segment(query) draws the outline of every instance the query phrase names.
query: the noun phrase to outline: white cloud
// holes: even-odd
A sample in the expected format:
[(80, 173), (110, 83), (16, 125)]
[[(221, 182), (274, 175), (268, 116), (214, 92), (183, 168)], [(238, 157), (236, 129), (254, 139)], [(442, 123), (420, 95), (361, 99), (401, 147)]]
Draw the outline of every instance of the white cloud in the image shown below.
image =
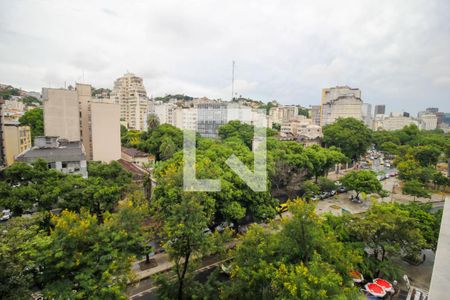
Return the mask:
[(418, 111), (427, 106), (440, 106), (442, 110), (450, 111), (449, 91), (450, 63), (450, 25), (448, 21), (449, 2), (445, 0), (431, 1), (422, 0), (378, 1), (359, 0), (333, 1), (284, 1), (254, 0), (208, 1), (204, 0), (184, 1), (63, 1), (59, 0), (37, 1), (26, 0), (0, 1), (0, 81), (35, 90), (47, 85), (61, 86), (72, 81), (87, 81), (96, 86), (111, 87), (116, 78), (128, 70), (143, 77), (149, 93), (156, 96), (168, 93), (182, 93), (198, 96), (230, 98), (231, 61), (236, 60), (236, 93), (266, 101), (276, 99), (285, 103), (314, 104), (319, 102), (322, 87), (344, 83), (361, 89), (364, 98), (375, 104), (386, 103), (389, 109)]

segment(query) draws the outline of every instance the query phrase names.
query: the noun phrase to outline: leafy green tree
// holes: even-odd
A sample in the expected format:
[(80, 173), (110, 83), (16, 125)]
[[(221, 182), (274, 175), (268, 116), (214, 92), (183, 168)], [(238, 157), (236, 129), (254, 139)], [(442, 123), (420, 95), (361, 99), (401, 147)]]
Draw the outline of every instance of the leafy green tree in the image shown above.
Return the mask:
[(424, 167), (420, 165), (420, 163), (415, 160), (411, 159), (406, 159), (397, 163), (397, 168), (399, 172), (399, 177), (403, 180), (407, 181), (412, 180), (418, 180), (425, 184), (432, 180), (433, 176), (436, 172), (435, 168), (429, 167)]
[(306, 148), (305, 152), (309, 160), (310, 166), (309, 170), (310, 174), (314, 177), (316, 184), (319, 176), (328, 176), (328, 171), (338, 163), (344, 162), (346, 158), (343, 153), (338, 150), (334, 148), (327, 149), (321, 147), (317, 145), (313, 145)]
[(254, 131), (254, 126), (235, 120), (237, 121), (232, 121), (219, 127), (218, 131), (218, 135), (224, 140), (232, 137), (236, 137), (243, 141), (250, 149), (252, 147), (252, 143)]
[(417, 146), (412, 149), (414, 158), (422, 165), (420, 166), (435, 166), (438, 162), (441, 153), (440, 149), (434, 146)]
[(378, 277), (382, 271), (385, 273), (392, 268), (388, 268), (391, 258), (400, 255), (415, 256), (419, 254), (421, 249), (426, 248), (426, 242), (421, 231), (417, 226), (416, 219), (410, 216), (408, 211), (401, 209), (397, 204), (389, 203), (378, 204), (374, 203), (364, 216), (354, 216), (352, 225), (348, 227), (353, 234), (373, 253), (370, 257), (369, 272), (372, 277)]
[(321, 191), (329, 192), (336, 189), (336, 185), (335, 185), (334, 181), (333, 181), (329, 179), (324, 177), (320, 177), (318, 181), (318, 185), (319, 185)]
[(290, 204), (290, 210), (293, 214), (292, 219), (283, 221), (282, 226), (276, 230), (265, 229), (257, 225), (253, 226), (243, 238), (241, 242), (231, 254), (234, 258), (230, 284), (224, 288), (222, 297), (232, 299), (327, 299), (333, 298), (340, 299), (357, 298), (357, 290), (353, 289), (351, 280), (347, 274), (362, 259), (356, 253), (345, 247), (343, 243), (337, 241), (334, 235), (324, 224), (322, 219), (315, 214), (313, 206), (299, 200)]
[(130, 147), (139, 147), (141, 143), (141, 138), (143, 134), (143, 133), (137, 130), (130, 129), (125, 132), (124, 131), (122, 136), (121, 134), (121, 142), (123, 146)]
[(1, 227), (0, 234), (0, 295), (2, 295), (2, 299), (30, 299), (31, 293), (36, 283), (35, 273), (37, 266), (32, 258), (37, 250), (37, 246), (33, 241), (37, 236), (42, 237), (45, 235), (40, 230), (38, 224), (38, 218), (35, 214), (32, 218), (26, 218), (16, 217), (11, 219)]
[(19, 100), (27, 106), (32, 105), (42, 105), (42, 101), (32, 96), (27, 96), (22, 98)]
[(402, 192), (404, 194), (405, 194), (413, 196), (415, 201), (416, 197), (431, 198), (431, 194), (430, 192), (425, 186), (422, 182), (416, 179), (414, 179), (410, 180), (404, 181)]
[(425, 204), (414, 202), (406, 204), (401, 204), (400, 208), (409, 212), (409, 216), (415, 219), (415, 226), (420, 229), (427, 244), (425, 247), (431, 249), (435, 251), (437, 247), (437, 244), (440, 231), (440, 226), (442, 214), (442, 209), (434, 213), (431, 212), (432, 208), (432, 204)]
[(356, 160), (366, 152), (372, 141), (372, 131), (361, 121), (351, 118), (341, 118), (332, 124), (324, 126), (323, 131), (324, 136), (323, 141), (327, 147), (334, 146), (340, 149), (349, 159)]
[(377, 178), (376, 174), (370, 170), (361, 170), (359, 171), (352, 171), (348, 173), (343, 177), (341, 179), (342, 184), (349, 190), (354, 190), (357, 194), (357, 198), (361, 192), (368, 194), (372, 193), (376, 193), (384, 196), (385, 193), (380, 182)]
[(301, 198), (307, 201), (311, 200), (313, 196), (318, 194), (320, 191), (320, 187), (312, 181), (310, 180), (303, 182), (300, 187), (300, 194)]
[(399, 145), (396, 144), (392, 142), (387, 141), (389, 142), (384, 142), (377, 148), (380, 150), (386, 152), (390, 154), (397, 155), (399, 154)]
[(37, 136), (43, 136), (44, 134), (43, 110), (43, 109), (39, 108), (35, 108), (24, 113), (24, 115), (19, 118), (19, 120), (20, 124), (30, 126), (32, 139)]
[[(107, 216), (104, 223), (100, 225), (95, 216), (82, 211), (80, 215), (72, 212), (63, 211), (60, 217), (53, 217), (54, 228), (48, 237), (40, 238), (35, 241), (41, 248), (36, 254), (36, 263), (42, 267), (39, 277), (44, 287), (43, 292), (48, 297), (58, 297), (76, 299), (95, 298), (106, 299), (104, 298), (125, 299), (125, 289), (129, 278), (134, 246), (133, 239), (136, 233), (128, 231), (128, 227), (116, 216)], [(133, 223), (137, 219), (131, 219)]]
[(436, 188), (441, 187), (445, 187), (450, 185), (450, 179), (441, 172), (436, 172), (433, 177), (433, 183), (434, 183)]
[[(142, 140), (137, 147), (141, 150), (155, 155), (157, 160), (163, 160), (167, 159), (177, 151), (182, 149), (183, 143), (183, 134), (181, 130), (171, 125), (167, 124), (162, 124), (150, 132), (146, 134), (141, 137)], [(161, 151), (171, 150), (169, 152), (161, 152)]]
[(203, 208), (198, 200), (190, 194), (186, 194), (182, 202), (173, 207), (171, 216), (165, 221), (164, 230), (167, 240), (165, 247), (171, 259), (175, 265), (174, 269), (176, 274), (177, 287), (172, 292), (165, 290), (161, 292), (171, 295), (171, 298), (176, 298), (181, 300), (186, 298), (186, 281), (190, 281), (192, 278), (190, 270), (191, 264), (197, 260), (205, 253), (209, 251), (212, 243), (211, 236), (205, 233), (203, 229), (207, 228), (209, 220)]
[(299, 107), (298, 110), (298, 115), (300, 115), (304, 116), (308, 118), (309, 116), (309, 110), (306, 108)]

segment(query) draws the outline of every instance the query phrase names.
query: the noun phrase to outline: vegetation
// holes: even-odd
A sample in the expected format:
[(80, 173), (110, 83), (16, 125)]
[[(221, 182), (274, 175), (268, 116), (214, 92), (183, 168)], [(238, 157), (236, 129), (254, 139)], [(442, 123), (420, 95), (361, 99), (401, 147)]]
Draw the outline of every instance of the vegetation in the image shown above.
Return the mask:
[(155, 97), (154, 100), (157, 101), (168, 102), (172, 99), (187, 101), (190, 101), (194, 99), (193, 97), (181, 94), (175, 94), (173, 95), (169, 94), (162, 97)]
[(293, 214), (292, 219), (285, 220), (279, 230), (268, 230), (258, 226), (253, 226), (233, 253), (234, 258), (230, 284), (224, 287), (224, 298), (231, 299), (339, 299), (356, 299), (358, 291), (353, 286), (352, 281), (347, 274), (363, 259), (357, 253), (338, 241), (332, 231), (314, 211), (314, 206), (306, 204), (300, 200), (290, 204), (290, 210)]
[[(88, 167), (89, 179), (74, 175), (66, 175), (50, 169), (45, 161), (39, 160), (32, 164), (17, 163), (3, 170), (0, 179), (0, 207), (12, 209), (15, 217), (0, 225), (0, 293), (4, 299), (28, 299), (33, 291), (41, 291), (45, 298), (98, 299), (124, 299), (127, 282), (132, 279), (131, 264), (151, 250), (150, 241), (160, 240), (174, 266), (173, 270), (156, 278), (159, 297), (165, 299), (356, 299), (360, 295), (348, 273), (353, 270), (361, 271), (366, 278), (381, 277), (392, 280), (398, 278), (399, 271), (393, 260), (400, 257), (413, 262), (419, 260), (421, 249), (436, 249), (442, 213), (432, 213), (431, 205), (382, 203), (373, 203), (367, 212), (356, 215), (316, 215), (311, 199), (320, 192), (335, 190), (335, 183), (326, 176), (336, 164), (360, 157), (372, 142), (390, 154), (398, 155), (394, 162), (404, 183), (402, 192), (419, 197), (429, 195), (431, 189), (448, 186), (449, 181), (437, 168), (438, 163), (448, 158), (448, 136), (439, 131), (423, 132), (409, 126), (400, 131), (372, 133), (357, 120), (343, 119), (326, 127), (326, 149), (319, 146), (304, 147), (297, 142), (276, 140), (271, 129), (267, 129), (267, 170), (269, 178), (266, 192), (254, 192), (224, 163), (233, 153), (252, 171), (254, 162), (252, 150), (253, 126), (236, 122), (227, 123), (219, 129), (219, 139), (196, 138), (196, 177), (202, 179), (220, 179), (222, 191), (218, 192), (187, 192), (183, 190), (183, 134), (179, 129), (167, 124), (160, 125), (153, 118), (147, 131), (141, 132), (121, 128), (122, 144), (156, 155), (157, 161), (151, 177), (157, 182), (150, 202), (131, 182), (131, 176), (117, 163), (89, 162)], [(345, 187), (358, 193), (387, 195), (374, 172), (363, 170), (349, 172), (340, 180)], [(219, 258), (230, 264), (230, 276), (224, 284), (216, 271), (201, 281), (196, 271), (204, 258)], [(230, 242), (231, 230), (214, 230), (219, 224), (224, 227), (232, 222), (236, 225), (265, 222), (265, 225), (253, 224), (238, 242)], [(275, 197), (297, 199), (286, 203), (292, 216), (273, 221), (280, 203)], [(23, 213), (31, 213), (31, 218), (19, 217)], [(341, 140), (347, 136), (351, 141)]]
[(323, 142), (327, 147), (334, 146), (341, 150), (349, 159), (356, 160), (365, 153), (372, 142), (372, 131), (361, 121), (351, 118), (340, 118), (335, 122), (323, 127), (323, 136), (324, 134)]
[(20, 124), (30, 126), (32, 139), (37, 136), (43, 136), (44, 134), (43, 109), (39, 108), (35, 108), (24, 113), (25, 114), (21, 117), (19, 119)]

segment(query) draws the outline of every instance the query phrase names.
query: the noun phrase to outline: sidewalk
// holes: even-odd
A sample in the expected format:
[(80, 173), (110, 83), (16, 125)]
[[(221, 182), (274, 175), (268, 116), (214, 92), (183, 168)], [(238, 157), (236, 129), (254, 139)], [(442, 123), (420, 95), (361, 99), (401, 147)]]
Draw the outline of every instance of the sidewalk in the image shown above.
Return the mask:
[(141, 260), (137, 261), (133, 264), (132, 269), (135, 273), (135, 277), (133, 281), (138, 282), (153, 275), (167, 271), (171, 269), (174, 265), (169, 259), (169, 255), (166, 253), (161, 253), (155, 255), (151, 257), (151, 259), (156, 261), (157, 265), (157, 266), (144, 270), (140, 270), (139, 264), (140, 262), (144, 262), (146, 260)]

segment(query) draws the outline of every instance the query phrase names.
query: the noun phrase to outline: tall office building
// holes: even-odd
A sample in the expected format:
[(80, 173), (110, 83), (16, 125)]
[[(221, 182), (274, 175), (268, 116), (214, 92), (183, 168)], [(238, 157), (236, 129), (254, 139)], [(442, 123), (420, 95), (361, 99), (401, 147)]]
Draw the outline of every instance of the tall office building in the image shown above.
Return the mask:
[(385, 105), (375, 105), (374, 110), (374, 116), (379, 115), (384, 115), (385, 113)]
[(148, 102), (149, 102), (142, 78), (138, 77), (132, 73), (126, 73), (125, 75), (119, 78), (114, 82), (114, 86), (110, 97), (115, 103), (120, 105), (120, 116), (121, 120), (126, 122), (129, 128), (139, 130), (145, 130), (148, 111)]
[(336, 86), (338, 87), (327, 88), (322, 90), (321, 113), (321, 126), (333, 123), (339, 118), (346, 118), (351, 117), (362, 121), (362, 108), (361, 91), (358, 89), (351, 88), (347, 86)]

